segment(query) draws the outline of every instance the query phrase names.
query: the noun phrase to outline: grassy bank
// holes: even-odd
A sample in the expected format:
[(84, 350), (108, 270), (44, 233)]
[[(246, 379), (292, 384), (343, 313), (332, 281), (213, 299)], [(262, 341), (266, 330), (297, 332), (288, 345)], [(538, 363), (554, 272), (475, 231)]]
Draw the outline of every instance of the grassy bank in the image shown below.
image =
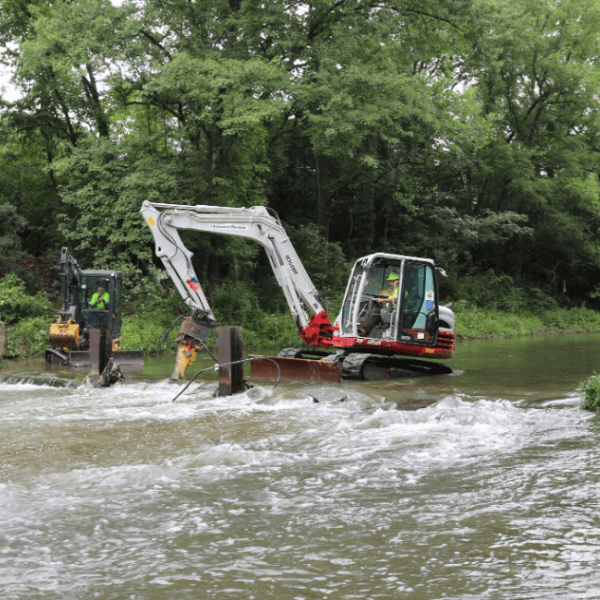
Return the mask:
[(456, 311), (456, 332), (458, 339), (486, 339), (496, 337), (510, 337), (572, 332), (600, 332), (600, 312), (585, 307), (571, 308), (556, 308), (536, 313), (522, 312), (516, 314), (499, 310), (488, 310), (476, 307), (464, 308), (457, 304)]
[[(557, 308), (536, 314), (526, 313), (515, 314), (499, 310), (488, 310), (475, 307), (467, 308), (456, 304), (456, 333), (459, 340), (471, 340), (577, 332), (600, 332), (600, 312), (584, 307), (567, 309)], [(141, 308), (137, 312), (124, 316), (122, 334), (124, 349), (140, 349), (148, 353), (156, 353), (165, 350), (163, 335), (177, 316), (170, 311), (160, 310), (145, 311)], [(250, 351), (266, 347), (303, 346), (302, 341), (289, 314), (268, 314), (255, 311), (251, 320), (242, 324), (245, 347)], [(48, 334), (53, 317), (41, 316), (21, 320), (8, 326), (6, 338), (6, 356), (25, 357), (41, 357), (48, 346)], [(175, 339), (180, 323), (176, 322), (168, 338)], [(215, 349), (216, 334), (208, 343)], [(240, 325), (240, 323), (223, 323), (225, 325)]]
[[(519, 288), (509, 277), (487, 274), (485, 278), (465, 278), (444, 296), (464, 299), (453, 302), (453, 309), (456, 315), (456, 334), (460, 340), (537, 335), (572, 332), (600, 332), (600, 311), (581, 306), (559, 307), (559, 299), (534, 289)], [(178, 294), (173, 289), (163, 286), (160, 279), (144, 278), (124, 297), (122, 337), (124, 349), (140, 349), (147, 353), (156, 353), (165, 350), (164, 334), (173, 325), (169, 338), (173, 341), (179, 328), (178, 313), (187, 312)], [(23, 281), (13, 275), (8, 275), (0, 281), (0, 314), (4, 315), (7, 328), (6, 356), (29, 357), (42, 356), (49, 343), (48, 336), (51, 322), (57, 317), (58, 309), (41, 294), (31, 294)], [(272, 312), (258, 308), (261, 304), (255, 293), (240, 284), (233, 295), (226, 287), (214, 291), (215, 315), (221, 325), (239, 325), (244, 328), (244, 346), (250, 351), (266, 347), (282, 347), (302, 344), (291, 315), (283, 306)], [(337, 314), (333, 306), (330, 315)]]

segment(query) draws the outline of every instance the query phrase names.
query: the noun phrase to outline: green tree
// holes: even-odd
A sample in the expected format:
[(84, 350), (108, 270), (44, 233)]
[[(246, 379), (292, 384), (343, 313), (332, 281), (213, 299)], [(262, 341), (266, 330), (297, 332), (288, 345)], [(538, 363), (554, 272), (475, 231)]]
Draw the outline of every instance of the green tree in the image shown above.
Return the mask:
[(14, 205), (6, 203), (7, 204), (0, 204), (0, 256), (5, 256), (18, 252), (19, 247), (17, 233), (23, 224), (23, 220), (18, 214), (16, 207)]
[[(57, 233), (56, 217), (59, 201), (46, 172), (47, 162), (45, 151), (45, 141), (38, 131), (19, 134), (10, 130), (5, 119), (0, 119), (0, 204), (10, 204), (16, 209), (16, 222), (11, 224), (11, 244), (16, 244), (15, 249), (31, 254), (38, 255), (44, 254), (54, 247)], [(5, 216), (2, 220), (3, 228), (9, 227), (9, 221)]]
[(445, 186), (444, 203), (479, 219), (489, 211), (500, 214), (510, 211), (526, 215), (534, 234), (507, 248), (485, 246), (486, 268), (493, 265), (562, 290), (564, 284), (580, 293), (600, 274), (599, 218), (597, 163), (598, 139), (599, 34), (600, 10), (597, 3), (588, 1), (551, 3), (541, 0), (523, 0), (509, 4), (486, 5), (487, 33), (479, 38), (476, 52), (464, 66), (477, 102), (469, 112), (475, 116), (471, 122), (482, 134), (478, 141), (472, 136), (450, 139), (443, 149), (445, 161), (440, 161), (442, 177), (452, 184)]
[[(286, 0), (128, 1), (116, 8), (107, 0), (75, 0), (68, 2), (5, 0), (0, 18), (2, 60), (13, 67), (25, 97), (11, 106), (2, 106), (0, 171), (0, 203), (15, 203), (42, 246), (70, 241), (75, 254), (100, 266), (122, 266), (131, 273), (151, 271), (152, 241), (137, 213), (143, 200), (237, 206), (269, 204), (303, 243), (310, 238), (315, 256), (341, 253), (349, 258), (379, 250), (433, 257), (457, 275), (507, 274), (518, 284), (525, 281), (583, 297), (600, 278), (600, 185), (597, 178), (599, 9), (593, 0), (518, 0), (510, 3), (487, 0), (410, 0), (403, 2), (364, 0)], [(259, 248), (220, 236), (187, 236), (196, 267), (208, 291), (241, 279), (250, 297), (266, 285), (270, 275)], [(309, 262), (324, 282), (336, 279)], [(315, 222), (325, 245), (313, 240)]]

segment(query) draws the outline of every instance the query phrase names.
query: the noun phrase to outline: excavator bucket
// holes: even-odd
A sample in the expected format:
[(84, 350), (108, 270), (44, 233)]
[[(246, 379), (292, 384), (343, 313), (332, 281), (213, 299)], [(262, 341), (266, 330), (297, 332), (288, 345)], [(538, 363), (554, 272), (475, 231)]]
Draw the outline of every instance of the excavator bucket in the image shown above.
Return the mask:
[(338, 363), (327, 361), (269, 356), (249, 355), (251, 368), (250, 377), (257, 379), (265, 379), (312, 383), (336, 383), (341, 381), (341, 367)]
[(79, 347), (79, 325), (70, 321), (67, 323), (53, 323), (51, 324), (49, 337), (51, 346), (55, 348), (73, 349)]

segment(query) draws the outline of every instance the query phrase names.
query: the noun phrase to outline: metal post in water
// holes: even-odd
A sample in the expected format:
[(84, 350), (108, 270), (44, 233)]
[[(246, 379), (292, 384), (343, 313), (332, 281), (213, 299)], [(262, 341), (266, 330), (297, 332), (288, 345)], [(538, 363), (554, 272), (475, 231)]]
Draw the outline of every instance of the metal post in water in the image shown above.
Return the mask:
[(90, 329), (89, 345), (90, 365), (90, 376), (97, 378), (104, 370), (112, 354), (112, 334), (104, 327), (99, 328)]
[(226, 364), (242, 360), (243, 358), (243, 339), (241, 327), (220, 327), (218, 334), (218, 358), (220, 364), (227, 365), (219, 368), (219, 377), (218, 396), (226, 396), (242, 392), (244, 388), (243, 377), (243, 364)]

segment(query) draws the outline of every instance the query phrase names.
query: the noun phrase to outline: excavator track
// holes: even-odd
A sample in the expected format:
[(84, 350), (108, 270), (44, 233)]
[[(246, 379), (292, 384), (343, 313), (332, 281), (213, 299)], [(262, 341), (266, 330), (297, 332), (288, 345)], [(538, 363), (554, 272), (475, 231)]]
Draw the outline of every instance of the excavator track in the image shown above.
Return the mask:
[(446, 365), (410, 358), (357, 353), (350, 353), (343, 359), (342, 368), (342, 377), (346, 379), (355, 379), (372, 380), (433, 375), (452, 374), (452, 369)]
[(367, 353), (352, 353), (342, 350), (335, 353), (310, 349), (284, 348), (277, 357), (271, 357), (271, 359), (285, 365), (286, 372), (294, 374), (298, 377), (304, 368), (309, 370), (314, 376), (315, 370), (310, 363), (334, 363), (341, 366), (341, 379), (373, 380), (430, 375), (452, 374), (452, 370), (448, 365), (408, 357), (384, 356)]

